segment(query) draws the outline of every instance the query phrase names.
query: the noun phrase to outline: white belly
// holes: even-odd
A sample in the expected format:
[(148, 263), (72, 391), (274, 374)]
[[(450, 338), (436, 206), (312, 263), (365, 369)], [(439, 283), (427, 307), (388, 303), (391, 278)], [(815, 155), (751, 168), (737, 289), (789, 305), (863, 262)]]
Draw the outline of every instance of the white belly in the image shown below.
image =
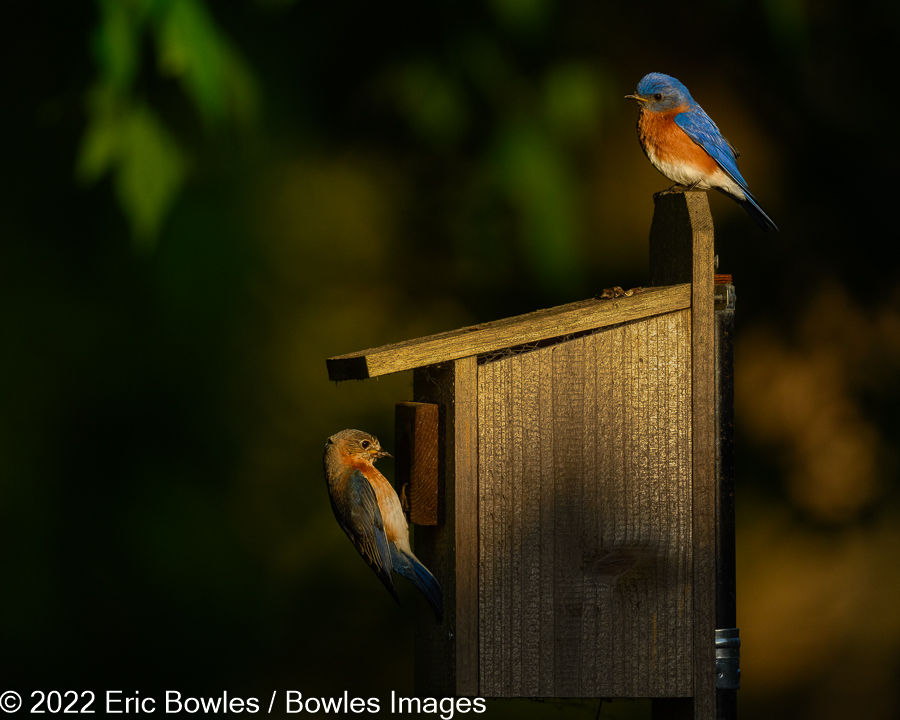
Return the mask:
[(645, 149), (648, 157), (654, 167), (670, 180), (680, 185), (687, 186), (694, 185), (695, 188), (704, 190), (714, 188), (721, 189), (740, 200), (745, 200), (745, 195), (740, 186), (723, 171), (717, 167), (714, 173), (708, 175), (697, 167), (684, 163), (662, 162), (653, 148), (648, 145)]

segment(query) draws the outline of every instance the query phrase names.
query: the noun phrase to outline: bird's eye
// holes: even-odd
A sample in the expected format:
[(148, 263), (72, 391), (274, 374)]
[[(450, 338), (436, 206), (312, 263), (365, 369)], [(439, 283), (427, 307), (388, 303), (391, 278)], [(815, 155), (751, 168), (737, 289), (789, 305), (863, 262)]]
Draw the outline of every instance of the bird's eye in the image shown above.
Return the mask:
[(368, 449), (370, 445), (370, 442), (367, 440), (363, 440), (361, 443), (361, 447), (364, 449)]
[(654, 95), (654, 99), (657, 101), (661, 101), (663, 97), (662, 93), (657, 93)]

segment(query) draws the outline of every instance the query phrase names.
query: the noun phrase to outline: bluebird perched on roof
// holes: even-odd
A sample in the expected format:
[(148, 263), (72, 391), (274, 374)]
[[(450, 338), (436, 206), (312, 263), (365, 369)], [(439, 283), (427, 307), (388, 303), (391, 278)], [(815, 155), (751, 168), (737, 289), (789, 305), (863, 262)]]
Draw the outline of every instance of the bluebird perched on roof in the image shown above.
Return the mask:
[(778, 228), (756, 201), (739, 171), (736, 162), (741, 153), (723, 136), (716, 125), (690, 94), (687, 88), (675, 78), (661, 73), (649, 73), (640, 80), (635, 94), (625, 96), (636, 100), (640, 107), (638, 133), (641, 146), (653, 166), (669, 179), (689, 189), (704, 189), (714, 188), (735, 199), (764, 231)]
[(382, 449), (376, 437), (362, 431), (347, 428), (327, 439), (324, 456), (324, 467), (332, 508), (337, 520), (363, 558), (377, 575), (396, 601), (400, 602), (394, 586), (392, 571), (400, 574), (412, 582), (425, 597), (433, 609), (436, 619), (440, 624), (443, 614), (442, 590), (434, 576), (415, 556), (410, 547), (408, 526), (398, 497), (392, 486), (374, 466), (376, 459), (392, 456)]

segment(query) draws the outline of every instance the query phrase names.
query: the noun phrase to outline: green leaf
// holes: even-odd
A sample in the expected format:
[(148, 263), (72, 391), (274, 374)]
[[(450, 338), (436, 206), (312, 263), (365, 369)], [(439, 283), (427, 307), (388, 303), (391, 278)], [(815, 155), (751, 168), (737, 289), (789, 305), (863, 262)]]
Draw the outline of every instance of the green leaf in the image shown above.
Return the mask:
[(101, 18), (93, 40), (100, 73), (87, 99), (87, 123), (76, 165), (76, 177), (83, 183), (95, 182), (107, 173), (112, 173), (118, 201), (131, 225), (136, 243), (145, 246), (152, 244), (185, 179), (187, 164), (185, 155), (153, 110), (146, 103), (136, 100), (135, 80), (138, 74), (143, 33), (148, 24), (156, 37), (160, 70), (178, 78), (203, 119), (209, 124), (220, 123), (229, 113), (238, 123), (251, 124), (256, 118), (259, 97), (253, 74), (217, 27), (203, 0), (97, 0)]
[(120, 114), (117, 110), (118, 93), (110, 83), (99, 83), (89, 92), (87, 104), (88, 123), (82, 140), (76, 167), (76, 176), (81, 183), (94, 183), (113, 167), (117, 160), (119, 149), (121, 145), (122, 125)]
[(205, 121), (212, 124), (219, 123), (230, 113), (240, 120), (254, 120), (258, 101), (258, 94), (253, 76), (241, 58), (215, 24), (204, 3), (199, 0), (176, 0), (161, 5), (157, 17), (157, 31), (158, 61), (161, 72), (178, 78)]
[(130, 221), (136, 243), (146, 247), (152, 245), (157, 238), (162, 221), (168, 212), (182, 185), (186, 174), (186, 161), (182, 152), (153, 111), (143, 103), (133, 105), (124, 116), (122, 127), (122, 142), (119, 149), (119, 160), (115, 175), (115, 184), (119, 201)]
[(122, 96), (109, 84), (100, 83), (90, 92), (88, 104), (89, 123), (83, 138), (76, 169), (76, 177), (83, 183), (94, 183), (108, 172), (112, 173), (119, 203), (130, 223), (135, 240), (139, 245), (148, 246), (155, 242), (162, 223), (184, 181), (187, 163), (183, 153), (156, 115), (146, 104), (131, 102)]
[(169, 3), (161, 18), (157, 33), (159, 67), (163, 73), (179, 78), (200, 112), (207, 121), (219, 121), (225, 117), (226, 100), (224, 76), (225, 64), (223, 56), (221, 38), (204, 5), (196, 0), (180, 0)]
[(103, 77), (117, 89), (124, 90), (130, 87), (137, 73), (140, 59), (141, 35), (144, 15), (139, 4), (131, 0), (99, 0), (100, 22), (93, 39), (94, 52)]

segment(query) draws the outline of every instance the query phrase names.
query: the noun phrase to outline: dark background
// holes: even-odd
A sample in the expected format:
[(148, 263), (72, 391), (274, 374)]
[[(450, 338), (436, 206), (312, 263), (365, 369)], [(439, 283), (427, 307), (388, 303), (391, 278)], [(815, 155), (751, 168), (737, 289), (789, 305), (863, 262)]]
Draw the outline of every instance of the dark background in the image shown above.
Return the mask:
[[(356, 555), (331, 515), (320, 465), (324, 439), (344, 427), (365, 428), (393, 447), (393, 403), (411, 398), (410, 374), (336, 385), (327, 380), (326, 357), (594, 296), (605, 287), (645, 285), (652, 194), (670, 184), (644, 159), (635, 136), (636, 104), (623, 98), (647, 71), (678, 76), (742, 153), (741, 170), (781, 233), (763, 235), (735, 203), (711, 192), (721, 272), (733, 273), (737, 290), (738, 623), (742, 638), (742, 718), (894, 718), (900, 716), (900, 517), (897, 455), (900, 348), (900, 299), (892, 158), (898, 94), (892, 84), (900, 11), (889, 3), (803, 2), (606, 3), (496, 0), (430, 2), (117, 0), (29, 2), (1, 11), (3, 172), (0, 176), (0, 691), (67, 690), (256, 696), (264, 707), (272, 690), (379, 698), (412, 693), (412, 587), (401, 582), (399, 609)], [(514, 715), (594, 717), (596, 704), (524, 704)], [(645, 705), (616, 703), (600, 717), (640, 717)], [(490, 703), (487, 717), (511, 713), (509, 704)]]

